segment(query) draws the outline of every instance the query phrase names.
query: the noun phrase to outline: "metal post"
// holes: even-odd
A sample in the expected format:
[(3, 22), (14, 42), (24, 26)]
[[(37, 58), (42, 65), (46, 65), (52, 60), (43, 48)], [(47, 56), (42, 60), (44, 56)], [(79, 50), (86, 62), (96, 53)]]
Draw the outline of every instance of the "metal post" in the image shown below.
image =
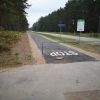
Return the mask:
[(98, 33), (100, 33), (100, 17), (99, 15), (99, 20), (98, 29)]
[(61, 37), (62, 28), (60, 26), (60, 39)]
[(74, 34), (75, 36), (75, 20), (74, 19), (72, 20), (73, 22)]
[(43, 54), (43, 41), (42, 43), (42, 56)]
[(80, 30), (79, 37), (79, 44), (80, 42), (80, 38), (81, 32)]

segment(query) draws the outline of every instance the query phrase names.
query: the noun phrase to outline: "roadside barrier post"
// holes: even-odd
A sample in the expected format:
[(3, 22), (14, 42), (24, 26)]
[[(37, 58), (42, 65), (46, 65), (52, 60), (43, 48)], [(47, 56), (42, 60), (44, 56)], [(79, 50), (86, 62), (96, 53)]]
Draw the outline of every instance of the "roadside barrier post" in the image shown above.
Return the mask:
[(42, 56), (43, 54), (43, 41), (42, 43)]

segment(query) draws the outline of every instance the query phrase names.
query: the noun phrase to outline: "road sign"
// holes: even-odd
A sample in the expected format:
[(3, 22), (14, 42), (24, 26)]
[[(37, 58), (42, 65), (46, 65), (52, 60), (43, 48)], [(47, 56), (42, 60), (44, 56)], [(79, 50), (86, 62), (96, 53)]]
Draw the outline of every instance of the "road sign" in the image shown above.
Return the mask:
[(60, 28), (64, 28), (65, 26), (65, 24), (58, 24), (59, 29)]
[(77, 22), (77, 31), (81, 32), (84, 31), (85, 21), (84, 19), (79, 19)]

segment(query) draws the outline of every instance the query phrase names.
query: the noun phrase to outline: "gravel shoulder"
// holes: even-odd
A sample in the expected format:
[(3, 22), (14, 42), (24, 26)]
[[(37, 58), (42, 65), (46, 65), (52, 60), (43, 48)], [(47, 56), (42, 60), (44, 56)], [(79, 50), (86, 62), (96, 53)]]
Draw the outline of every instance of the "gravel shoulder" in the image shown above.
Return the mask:
[(37, 46), (35, 42), (31, 37), (29, 33), (27, 33), (29, 40), (30, 45), (33, 58), (34, 62), (34, 64), (45, 64), (46, 62), (41, 52)]

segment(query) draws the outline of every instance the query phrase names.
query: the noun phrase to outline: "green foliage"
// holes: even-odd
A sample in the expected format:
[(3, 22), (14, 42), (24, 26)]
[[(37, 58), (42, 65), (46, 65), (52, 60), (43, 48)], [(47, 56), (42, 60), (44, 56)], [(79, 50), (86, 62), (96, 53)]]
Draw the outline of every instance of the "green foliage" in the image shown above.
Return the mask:
[(4, 31), (4, 29), (1, 25), (0, 27), (0, 31)]
[(99, 34), (96, 33), (92, 36), (96, 37), (99, 37)]
[(26, 56), (26, 60), (31, 63), (33, 59), (32, 60), (32, 55), (31, 54), (27, 54)]
[(90, 32), (96, 33), (98, 30), (99, 21), (100, 11), (100, 0), (94, 0), (96, 1), (92, 0), (68, 0), (68, 2), (66, 4), (64, 8), (61, 8), (56, 11), (55, 11), (44, 17), (42, 17), (37, 21), (39, 22), (34, 23), (32, 29), (36, 31), (54, 31), (58, 32), (59, 30), (59, 28), (57, 26), (58, 23), (62, 23), (66, 24), (66, 26), (62, 31), (72, 32), (76, 31), (77, 21), (79, 19), (85, 19), (86, 22), (85, 27), (85, 32), (91, 33)]
[(21, 33), (17, 32), (9, 31), (0, 31), (0, 51), (10, 50), (12, 46), (12, 44), (16, 43), (20, 38), (21, 37)]
[(21, 64), (20, 57), (19, 58), (19, 53), (15, 53), (16, 60), (16, 64)]
[(0, 0), (0, 27), (1, 27), (6, 30), (22, 31), (25, 31), (26, 30), (28, 26), (28, 22), (27, 22), (25, 9), (30, 5), (27, 4), (27, 0)]

